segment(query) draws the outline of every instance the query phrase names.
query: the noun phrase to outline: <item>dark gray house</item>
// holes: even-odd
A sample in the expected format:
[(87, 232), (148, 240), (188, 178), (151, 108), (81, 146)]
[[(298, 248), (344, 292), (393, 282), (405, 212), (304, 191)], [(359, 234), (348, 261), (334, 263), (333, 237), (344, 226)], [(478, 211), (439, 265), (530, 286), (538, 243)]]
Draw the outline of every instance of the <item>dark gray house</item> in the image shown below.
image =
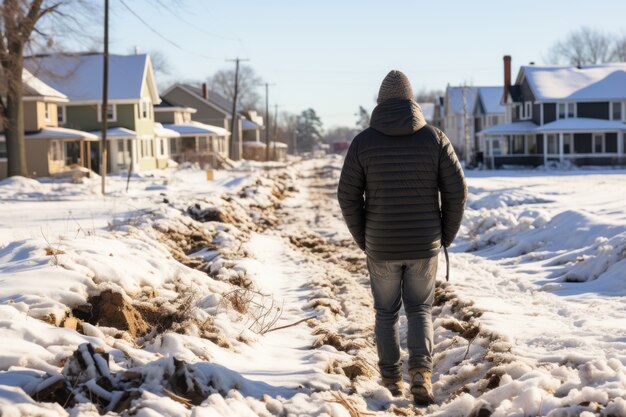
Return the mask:
[(626, 63), (619, 63), (584, 66), (539, 66), (531, 65), (521, 67), (515, 83), (510, 85), (510, 56), (505, 58), (505, 82), (502, 101), (506, 108), (506, 122), (483, 130), (479, 134), (485, 150), (485, 159), (488, 166), (496, 168), (505, 165), (521, 165), (532, 166), (545, 165), (552, 161), (561, 162), (570, 162), (576, 165), (612, 165), (625, 163), (626, 131)]

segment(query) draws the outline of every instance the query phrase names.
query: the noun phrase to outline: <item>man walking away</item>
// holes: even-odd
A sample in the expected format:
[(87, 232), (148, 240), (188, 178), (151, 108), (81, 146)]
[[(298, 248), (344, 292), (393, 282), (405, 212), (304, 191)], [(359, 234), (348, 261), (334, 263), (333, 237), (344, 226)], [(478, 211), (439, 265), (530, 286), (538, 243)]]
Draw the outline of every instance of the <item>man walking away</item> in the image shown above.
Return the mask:
[(467, 193), (467, 189), (461, 166), (447, 137), (439, 130), (426, 124), (420, 108), (414, 100), (410, 82), (402, 72), (393, 69), (383, 80), (369, 127), (355, 137), (348, 151), (343, 167), (338, 188), (338, 198), (344, 219), (356, 243), (366, 254), (376, 315), (375, 332), (382, 383), (396, 396), (402, 394), (402, 371), (398, 322), (400, 308), (403, 303), (408, 322), (407, 343), (409, 353), (408, 366), (412, 393), (417, 404), (424, 405), (434, 402), (431, 379), (432, 367), (433, 333), (431, 310), (433, 300), (438, 257), (441, 247), (448, 247), (456, 236), (462, 219)]

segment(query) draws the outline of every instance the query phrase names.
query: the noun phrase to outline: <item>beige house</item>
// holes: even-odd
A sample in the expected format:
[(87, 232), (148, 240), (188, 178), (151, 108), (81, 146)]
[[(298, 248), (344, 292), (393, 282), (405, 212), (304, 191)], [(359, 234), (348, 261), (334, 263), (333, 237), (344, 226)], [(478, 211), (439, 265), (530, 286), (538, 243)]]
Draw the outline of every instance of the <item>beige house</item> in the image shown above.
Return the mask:
[(178, 136), (171, 136), (168, 141), (170, 157), (178, 163), (191, 162), (204, 165), (208, 164), (214, 167), (218, 167), (221, 161), (228, 157), (229, 152), (228, 148), (230, 132), (224, 128), (192, 120), (192, 115), (198, 111), (190, 107), (176, 106), (162, 98), (161, 103), (154, 108), (156, 121), (160, 128), (173, 132)]
[[(27, 168), (32, 177), (53, 176), (66, 174), (75, 167), (85, 165), (85, 144), (91, 141), (97, 141), (97, 137), (87, 132), (66, 128), (58, 127), (59, 115), (58, 108), (68, 102), (67, 97), (32, 75), (26, 68), (23, 73), (23, 79), (24, 95), (23, 99), (24, 113), (24, 124)], [(7, 157), (5, 137), (0, 129), (0, 178), (5, 178), (7, 174)]]
[[(109, 102), (107, 110), (107, 124), (108, 152), (107, 171), (111, 173), (122, 172), (130, 170), (137, 172), (166, 167), (169, 156), (168, 138), (160, 137), (156, 134), (153, 106), (160, 101), (150, 57), (144, 53), (133, 55), (109, 55)], [(83, 54), (54, 54), (29, 57), (25, 60), (25, 66), (49, 85), (66, 95), (69, 101), (59, 108), (59, 125), (66, 127), (89, 131), (100, 138), (102, 123), (101, 117), (102, 87), (102, 53), (85, 53)], [(100, 142), (96, 142), (89, 148), (87, 166), (99, 172)]]

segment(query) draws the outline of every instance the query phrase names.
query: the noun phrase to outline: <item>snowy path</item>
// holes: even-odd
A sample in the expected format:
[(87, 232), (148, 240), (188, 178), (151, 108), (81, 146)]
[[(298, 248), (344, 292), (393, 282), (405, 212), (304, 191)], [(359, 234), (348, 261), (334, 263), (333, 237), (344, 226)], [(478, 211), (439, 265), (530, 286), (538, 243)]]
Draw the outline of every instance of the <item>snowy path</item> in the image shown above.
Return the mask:
[[(134, 391), (139, 396), (123, 408), (137, 416), (300, 416), (341, 417), (362, 415), (509, 416), (626, 416), (626, 285), (625, 173), (470, 173), (470, 201), (460, 236), (452, 252), (452, 284), (443, 283), (444, 264), (440, 266), (433, 313), (435, 330), (434, 389), (437, 405), (417, 409), (408, 398), (394, 398), (378, 384), (377, 357), (373, 339), (374, 314), (364, 256), (354, 245), (342, 221), (335, 195), (342, 159), (306, 160), (285, 171), (222, 173), (210, 184), (201, 170), (168, 171), (167, 175), (133, 179), (128, 196), (122, 178), (112, 179), (113, 198), (100, 201), (91, 189), (95, 184), (42, 184), (25, 179), (0, 183), (0, 261), (0, 338), (0, 414), (92, 417), (104, 409), (88, 399), (63, 409), (66, 400), (35, 403), (30, 395), (39, 390), (50, 375), (73, 377), (65, 365), (79, 345), (87, 342), (109, 353), (117, 389)], [(105, 290), (119, 291), (148, 321), (154, 313), (177, 312), (171, 326), (158, 331), (161, 321), (149, 321), (154, 330), (146, 336), (97, 321), (82, 323), (82, 329), (60, 328), (67, 316)], [(175, 358), (183, 362), (195, 388), (186, 392), (172, 376)], [(267, 333), (259, 329), (292, 324), (308, 317), (308, 321)], [(124, 379), (126, 371), (142, 376), (133, 382)], [(406, 334), (406, 320), (401, 316), (401, 335)], [(170, 397), (165, 387), (182, 397)], [(86, 382), (80, 392), (90, 393)]]

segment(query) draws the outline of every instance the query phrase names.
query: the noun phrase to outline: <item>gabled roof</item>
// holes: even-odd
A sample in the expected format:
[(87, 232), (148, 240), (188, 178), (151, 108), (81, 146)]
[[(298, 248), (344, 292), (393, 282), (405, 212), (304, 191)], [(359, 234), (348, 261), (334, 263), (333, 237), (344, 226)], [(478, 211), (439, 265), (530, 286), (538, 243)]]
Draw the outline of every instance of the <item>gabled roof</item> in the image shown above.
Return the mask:
[(44, 100), (49, 99), (52, 101), (67, 102), (68, 100), (67, 96), (48, 85), (36, 77), (26, 69), (24, 67), (22, 75), (23, 90), (24, 98), (26, 99), (30, 97), (36, 98), (40, 98)]
[(454, 114), (463, 114), (463, 99), (465, 94), (465, 98), (467, 106), (467, 113), (472, 114), (474, 109), (478, 88), (469, 86), (456, 86), (454, 87), (448, 86), (446, 90), (446, 96), (445, 101), (447, 106), (446, 113), (450, 112)]
[(537, 101), (601, 101), (626, 99), (626, 63), (613, 63), (611, 64), (590, 65), (581, 67), (571, 66), (522, 66), (518, 75), (516, 84), (520, 84), (525, 77)]
[[(232, 102), (218, 93), (209, 90), (208, 95), (208, 102), (209, 102), (221, 108), (221, 109), (230, 113), (232, 112)], [(199, 96), (202, 97), (202, 89), (201, 87), (188, 84), (185, 84), (185, 87)]]
[[(209, 93), (209, 100), (205, 99), (202, 94), (202, 89), (191, 85), (178, 83), (171, 86), (164, 91), (162, 95), (167, 96), (169, 92), (177, 88), (184, 91), (212, 108), (217, 110), (224, 114), (226, 118), (230, 118), (232, 110), (232, 103), (216, 93)], [(179, 105), (184, 106), (184, 103), (173, 103)], [(231, 105), (230, 109), (228, 105)]]
[(476, 99), (480, 101), (486, 114), (505, 114), (505, 106), (502, 105), (501, 102), (503, 91), (503, 86), (488, 86), (486, 87), (478, 87), (478, 91)]
[[(27, 69), (48, 85), (66, 95), (70, 101), (79, 102), (98, 102), (102, 101), (103, 56), (99, 53), (89, 53), (85, 54), (62, 54), (40, 55), (26, 58), (24, 64)], [(144, 77), (154, 104), (160, 101), (149, 56), (145, 54), (135, 55), (109, 55), (109, 101), (125, 101), (130, 102), (140, 100)]]

